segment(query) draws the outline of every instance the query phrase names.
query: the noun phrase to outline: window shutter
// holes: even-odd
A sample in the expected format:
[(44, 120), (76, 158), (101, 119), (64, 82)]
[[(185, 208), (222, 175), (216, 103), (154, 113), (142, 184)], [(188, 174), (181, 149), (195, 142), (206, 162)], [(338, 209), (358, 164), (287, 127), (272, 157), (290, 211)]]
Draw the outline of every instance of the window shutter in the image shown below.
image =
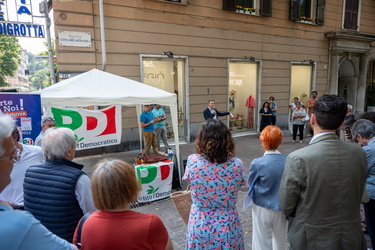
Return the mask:
[(291, 11), (290, 15), (291, 13), (290, 19), (293, 20), (298, 20), (300, 15), (299, 12), (299, 10), (300, 4), (298, 0), (291, 0)]
[(261, 0), (260, 5), (260, 14), (263, 16), (272, 16), (272, 0)]
[(223, 9), (225, 10), (234, 11), (236, 10), (237, 0), (223, 0)]
[(324, 21), (325, 5), (325, 0), (318, 0), (317, 9), (316, 23), (319, 25), (324, 25)]

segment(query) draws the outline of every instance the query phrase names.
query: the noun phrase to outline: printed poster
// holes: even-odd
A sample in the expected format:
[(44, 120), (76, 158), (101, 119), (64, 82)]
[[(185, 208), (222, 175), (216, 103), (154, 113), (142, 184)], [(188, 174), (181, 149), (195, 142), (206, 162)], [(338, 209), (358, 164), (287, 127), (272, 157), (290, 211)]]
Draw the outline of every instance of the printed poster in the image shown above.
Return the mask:
[(32, 94), (10, 93), (0, 92), (0, 111), (7, 114), (11, 115), (16, 121), (16, 123), (20, 130), (21, 142), (25, 144), (33, 145), (37, 136), (38, 136), (41, 130), (41, 100), (39, 94)]

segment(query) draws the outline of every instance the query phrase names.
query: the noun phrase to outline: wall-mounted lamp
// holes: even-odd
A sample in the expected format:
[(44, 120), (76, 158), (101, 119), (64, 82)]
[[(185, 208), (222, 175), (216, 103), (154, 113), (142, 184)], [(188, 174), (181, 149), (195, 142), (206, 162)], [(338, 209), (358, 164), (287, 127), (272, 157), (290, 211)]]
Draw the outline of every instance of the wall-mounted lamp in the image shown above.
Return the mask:
[(165, 55), (169, 58), (173, 58), (174, 57), (173, 52), (169, 51), (165, 52), (163, 52), (162, 55)]
[(252, 62), (255, 62), (255, 58), (252, 56), (248, 57), (244, 56), (243, 59), (244, 60), (248, 60)]

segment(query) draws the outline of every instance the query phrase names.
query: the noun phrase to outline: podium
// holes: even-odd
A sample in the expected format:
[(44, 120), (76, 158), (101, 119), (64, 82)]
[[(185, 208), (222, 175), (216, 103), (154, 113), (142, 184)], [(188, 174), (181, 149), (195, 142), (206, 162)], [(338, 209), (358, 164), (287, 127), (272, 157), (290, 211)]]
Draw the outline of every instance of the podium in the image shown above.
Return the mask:
[(140, 202), (148, 202), (157, 200), (165, 198), (170, 196), (172, 187), (173, 162), (169, 160), (165, 161), (154, 163), (148, 163), (134, 166), (137, 178), (142, 188), (137, 199), (139, 203)]

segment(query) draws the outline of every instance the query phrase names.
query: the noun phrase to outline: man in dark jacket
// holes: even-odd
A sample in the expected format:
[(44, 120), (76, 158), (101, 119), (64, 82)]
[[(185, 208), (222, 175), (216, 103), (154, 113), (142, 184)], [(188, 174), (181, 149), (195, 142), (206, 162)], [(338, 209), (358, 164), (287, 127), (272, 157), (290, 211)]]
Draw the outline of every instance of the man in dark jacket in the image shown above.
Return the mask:
[(219, 116), (233, 115), (229, 112), (225, 112), (221, 113), (215, 108), (215, 104), (214, 100), (209, 100), (208, 103), (208, 108), (203, 111), (203, 115), (205, 120), (212, 118), (213, 119), (218, 119), (218, 115)]
[(96, 210), (93, 203), (91, 191), (91, 182), (88, 176), (82, 171), (83, 165), (76, 163), (72, 161), (75, 155), (76, 144), (73, 131), (67, 128), (51, 128), (46, 131), (42, 144), (42, 150), (46, 158), (45, 162), (37, 165), (30, 166), (26, 173), (24, 181), (24, 203), (25, 209), (33, 214), (46, 227), (51, 231), (62, 238), (72, 242), (73, 235), (78, 222), (85, 213)]

